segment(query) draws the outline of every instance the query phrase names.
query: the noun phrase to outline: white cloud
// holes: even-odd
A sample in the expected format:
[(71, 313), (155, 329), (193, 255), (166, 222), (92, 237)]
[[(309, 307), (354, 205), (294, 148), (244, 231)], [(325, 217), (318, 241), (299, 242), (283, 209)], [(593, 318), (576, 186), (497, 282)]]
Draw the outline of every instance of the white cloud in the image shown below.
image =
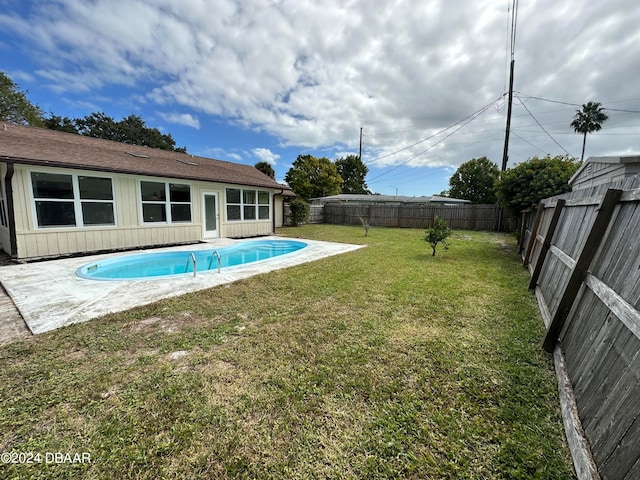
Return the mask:
[(236, 153), (227, 153), (226, 155), (225, 153), (225, 158), (229, 160), (240, 161), (244, 158), (240, 155)]
[[(94, 92), (107, 87), (124, 86), (135, 90), (129, 95), (164, 108), (192, 112), (164, 119), (197, 128), (202, 115), (222, 116), (227, 122), (276, 136), (284, 146), (332, 149), (336, 152), (357, 150), (360, 126), (364, 127), (364, 158), (378, 166), (403, 165), (455, 166), (471, 158), (486, 155), (500, 164), (505, 120), (504, 99), (462, 129), (454, 131), (468, 115), (502, 96), (507, 86), (508, 1), (462, 0), (458, 2), (398, 0), (394, 2), (315, 0), (255, 0), (249, 4), (232, 0), (97, 0), (88, 3), (58, 0), (33, 7), (27, 19), (10, 13), (0, 14), (0, 28), (23, 37), (42, 62), (37, 74), (55, 93)], [(590, 3), (579, 0), (538, 0), (520, 4), (516, 44), (515, 97), (511, 159), (562, 151), (537, 124), (538, 120), (562, 147), (578, 155), (582, 139), (568, 127), (576, 107), (529, 98), (537, 97), (581, 104), (593, 99), (621, 109), (640, 110), (638, 102), (629, 107), (630, 100), (638, 98), (636, 80), (640, 71), (640, 6), (629, 0)], [(607, 136), (605, 131), (590, 136), (586, 150), (592, 154), (626, 152), (637, 137)], [(612, 112), (607, 126), (627, 133), (638, 117)], [(275, 164), (276, 154), (266, 149), (253, 149), (253, 155)]]
[(261, 161), (266, 162), (272, 165), (276, 165), (277, 161), (280, 157), (280, 155), (272, 152), (272, 151), (266, 148), (255, 148), (251, 150), (253, 155)]
[(185, 113), (175, 113), (157, 112), (164, 120), (171, 123), (183, 125), (198, 129), (200, 128), (200, 124), (199, 119), (195, 116), (191, 114)]

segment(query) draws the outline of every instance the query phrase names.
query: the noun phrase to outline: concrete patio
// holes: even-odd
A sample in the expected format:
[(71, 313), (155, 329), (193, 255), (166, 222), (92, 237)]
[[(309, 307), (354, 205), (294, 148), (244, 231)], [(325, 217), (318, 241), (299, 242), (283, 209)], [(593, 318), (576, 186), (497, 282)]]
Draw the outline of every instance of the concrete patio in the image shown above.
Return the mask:
[[(167, 298), (235, 281), (262, 273), (318, 260), (330, 256), (355, 250), (363, 246), (337, 243), (305, 240), (309, 246), (293, 253), (257, 262), (225, 268), (219, 273), (215, 271), (199, 271), (196, 277), (190, 275), (143, 280), (103, 281), (82, 279), (76, 276), (75, 271), (85, 264), (107, 258), (138, 253), (144, 250), (78, 257), (24, 264), (0, 266), (0, 282), (15, 305), (30, 332), (38, 334), (72, 324), (87, 321), (109, 313), (121, 311)], [(220, 247), (238, 242), (230, 239), (219, 239), (211, 242), (176, 247), (153, 249), (158, 252), (176, 250), (195, 251)], [(8, 323), (5, 329), (21, 327), (15, 321)], [(29, 336), (25, 330), (16, 337)], [(273, 239), (282, 237), (261, 237), (261, 239)]]

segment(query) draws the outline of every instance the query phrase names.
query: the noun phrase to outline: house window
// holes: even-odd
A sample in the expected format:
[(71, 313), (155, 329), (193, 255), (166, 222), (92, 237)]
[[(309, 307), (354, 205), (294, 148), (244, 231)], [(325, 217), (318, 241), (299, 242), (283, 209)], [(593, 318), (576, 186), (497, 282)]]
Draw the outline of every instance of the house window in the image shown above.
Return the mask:
[(256, 220), (256, 190), (243, 190), (243, 220)]
[(140, 181), (141, 190), (143, 221), (146, 223), (178, 223), (191, 222), (192, 216), (190, 185), (184, 184), (158, 182)]
[(83, 176), (78, 176), (78, 184), (81, 202), (83, 225), (115, 225), (113, 202), (113, 195), (112, 182), (110, 178)]
[(234, 220), (241, 220), (241, 189), (226, 189), (227, 220), (231, 221)]
[(252, 221), (257, 219), (262, 220), (268, 220), (270, 217), (270, 195), (268, 191), (228, 188), (226, 191), (226, 208), (228, 221)]
[(111, 178), (69, 174), (59, 174), (36, 172), (31, 172), (31, 179), (36, 218), (38, 227), (69, 227), (107, 225), (115, 225), (115, 215), (113, 191)]
[(258, 218), (261, 220), (268, 220), (270, 216), (270, 197), (269, 192), (265, 191), (258, 191)]

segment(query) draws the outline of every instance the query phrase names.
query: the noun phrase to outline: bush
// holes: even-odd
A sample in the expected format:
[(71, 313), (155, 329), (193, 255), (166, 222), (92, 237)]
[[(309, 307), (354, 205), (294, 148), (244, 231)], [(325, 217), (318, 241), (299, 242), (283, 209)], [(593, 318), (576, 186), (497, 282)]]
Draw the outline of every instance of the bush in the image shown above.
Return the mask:
[(444, 219), (437, 216), (434, 219), (434, 226), (426, 230), (425, 240), (430, 244), (433, 250), (432, 256), (435, 256), (436, 252), (436, 248), (439, 243), (442, 243), (446, 251), (448, 244), (446, 240), (451, 234), (451, 231), (448, 227)]
[(299, 198), (296, 198), (290, 202), (290, 218), (292, 226), (297, 226), (307, 221), (309, 217), (310, 209), (310, 205), (305, 201)]
[(502, 201), (503, 206), (518, 216), (522, 213), (535, 211), (539, 203), (543, 199), (571, 191), (571, 187), (568, 182), (582, 164), (569, 156), (560, 156), (552, 157), (548, 156), (543, 158), (534, 157), (524, 162), (518, 164), (502, 173), (500, 180), (496, 184), (496, 190)]

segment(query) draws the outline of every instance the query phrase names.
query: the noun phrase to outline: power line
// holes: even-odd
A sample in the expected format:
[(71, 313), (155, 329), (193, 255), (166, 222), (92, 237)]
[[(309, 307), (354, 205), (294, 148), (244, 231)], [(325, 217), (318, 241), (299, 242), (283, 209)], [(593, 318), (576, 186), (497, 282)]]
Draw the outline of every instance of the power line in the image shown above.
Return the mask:
[(535, 148), (546, 154), (547, 152), (541, 148), (533, 144), (521, 136), (517, 134), (514, 130), (511, 130), (511, 133), (527, 144), (534, 148)]
[[(560, 104), (577, 107), (581, 107), (583, 105), (574, 103), (561, 101), (557, 100), (548, 99), (540, 97), (527, 95), (521, 92), (517, 92), (527, 97), (527, 99), (533, 99), (547, 102)], [(609, 108), (605, 107), (607, 111), (623, 112), (630, 113), (640, 113), (640, 110), (617, 109), (613, 108)], [(614, 102), (606, 102), (609, 103), (619, 103), (625, 101), (633, 100), (637, 100), (637, 98), (632, 98), (634, 99), (616, 101)]]
[(513, 0), (512, 18), (511, 27), (510, 45), (511, 49), (511, 59), (514, 59), (515, 49), (516, 32), (517, 26), (517, 20), (518, 0)]
[(556, 145), (557, 145), (570, 156), (574, 157), (573, 156), (570, 152), (569, 152), (554, 139), (551, 135), (540, 123), (530, 111), (522, 100), (516, 92), (516, 97), (517, 97), (521, 104), (533, 119), (538, 125)]
[[(389, 170), (367, 181), (371, 182), (379, 178), (410, 162), (410, 161), (426, 152), (450, 137), (458, 131), (483, 113), (501, 98), (498, 98), (470, 115), (430, 137), (428, 138), (432, 138), (437, 135), (458, 125), (461, 124), (459, 127), (426, 149), (410, 157), (405, 161), (395, 166)], [(419, 142), (411, 146), (413, 146), (429, 139), (425, 139)], [(383, 158), (390, 155), (388, 155), (378, 158)], [(399, 151), (406, 150), (405, 148)]]
[[(534, 99), (547, 102), (560, 104), (580, 107), (581, 105), (579, 104), (562, 101), (555, 100), (538, 97), (525, 94), (521, 92), (514, 92), (518, 95), (523, 95), (529, 99)], [(523, 101), (520, 98), (521, 102)]]
[(620, 112), (631, 113), (640, 113), (640, 111), (636, 110), (618, 109), (606, 108), (605, 106), (605, 110), (608, 111)]
[[(600, 137), (601, 136), (640, 136), (640, 133), (607, 133), (601, 131), (595, 132), (592, 135)], [(574, 136), (576, 132), (549, 132), (552, 134), (557, 136), (561, 135), (566, 136)], [(524, 133), (530, 133), (537, 134), (537, 136), (543, 135), (545, 134), (532, 130), (524, 130), (518, 127), (517, 131)]]
[[(402, 148), (393, 152), (381, 156), (363, 163), (369, 164), (396, 154), (406, 150), (426, 141), (431, 139), (441, 134), (465, 121), (471, 117), (473, 117), (472, 120), (485, 111), (498, 101), (501, 99), (499, 97), (475, 112), (467, 116), (455, 123), (445, 128), (426, 138), (420, 140), (408, 146)], [(411, 157), (406, 163), (416, 157)]]
[[(510, 40), (510, 36), (506, 34), (505, 39), (505, 60), (504, 77), (503, 92), (507, 91), (509, 78), (508, 73), (510, 60), (509, 59), (509, 54), (510, 46), (509, 44)], [(509, 31), (510, 19), (510, 3), (508, 0), (507, 5), (507, 32)]]

